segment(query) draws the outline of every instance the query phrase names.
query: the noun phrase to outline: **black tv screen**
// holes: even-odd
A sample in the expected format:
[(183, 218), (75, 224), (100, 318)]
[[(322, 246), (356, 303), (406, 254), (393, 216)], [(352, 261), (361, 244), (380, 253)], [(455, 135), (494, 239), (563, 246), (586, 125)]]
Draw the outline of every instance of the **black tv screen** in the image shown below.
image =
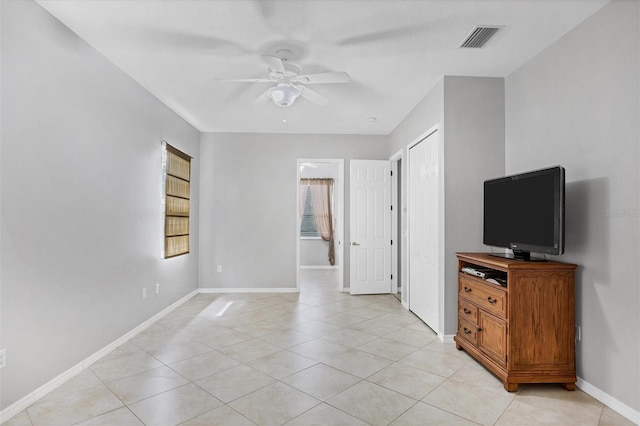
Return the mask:
[(558, 255), (564, 253), (564, 168), (558, 166), (485, 181), (484, 186), (484, 223), (483, 242), (487, 245), (512, 249), (515, 257), (530, 261), (530, 252)]

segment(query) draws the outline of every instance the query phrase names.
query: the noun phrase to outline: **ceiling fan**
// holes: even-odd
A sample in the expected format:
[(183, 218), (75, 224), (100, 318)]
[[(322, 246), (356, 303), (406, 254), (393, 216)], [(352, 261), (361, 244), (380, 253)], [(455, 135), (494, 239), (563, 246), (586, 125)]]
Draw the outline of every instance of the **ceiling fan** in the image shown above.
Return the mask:
[(305, 85), (314, 84), (348, 83), (351, 77), (345, 72), (330, 72), (311, 74), (301, 74), (299, 68), (289, 63), (287, 59), (289, 51), (284, 48), (275, 52), (280, 56), (262, 55), (262, 59), (269, 67), (268, 78), (227, 79), (221, 81), (236, 82), (263, 83), (275, 83), (275, 85), (269, 88), (256, 99), (253, 103), (259, 103), (270, 100), (276, 105), (283, 108), (291, 106), (300, 95), (304, 98), (318, 105), (326, 105), (330, 100), (310, 89)]

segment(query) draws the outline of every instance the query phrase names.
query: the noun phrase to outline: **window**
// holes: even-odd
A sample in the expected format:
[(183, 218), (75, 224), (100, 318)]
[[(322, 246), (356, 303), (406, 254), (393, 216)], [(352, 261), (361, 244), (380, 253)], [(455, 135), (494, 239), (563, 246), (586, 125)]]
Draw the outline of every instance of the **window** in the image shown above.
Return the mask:
[(190, 162), (192, 158), (163, 141), (164, 148), (163, 153), (163, 165), (165, 204), (165, 212), (164, 259), (189, 253), (190, 203)]
[(300, 236), (310, 238), (320, 238), (314, 216), (314, 212), (312, 204), (311, 193), (310, 187), (306, 185), (304, 208), (301, 223)]

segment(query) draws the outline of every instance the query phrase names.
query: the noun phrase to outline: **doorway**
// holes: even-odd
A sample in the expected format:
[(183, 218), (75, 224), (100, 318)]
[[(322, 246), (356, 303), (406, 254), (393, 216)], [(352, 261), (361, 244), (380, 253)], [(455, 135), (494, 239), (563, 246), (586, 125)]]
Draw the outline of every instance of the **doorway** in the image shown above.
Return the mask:
[(403, 205), (403, 181), (402, 177), (403, 171), (403, 150), (400, 150), (390, 157), (391, 167), (391, 204), (392, 208), (391, 215), (392, 248), (391, 253), (392, 294), (401, 302), (406, 301), (406, 295), (403, 295), (404, 288), (403, 283), (404, 252), (405, 236), (404, 225), (406, 222), (406, 210)]
[[(308, 159), (297, 159), (296, 234), (296, 246), (297, 286), (298, 290), (316, 293), (321, 293), (325, 291), (344, 291), (343, 243), (344, 221), (344, 159)], [(329, 254), (330, 242), (323, 239), (314, 228), (313, 210), (310, 186), (317, 180), (327, 180), (332, 179), (332, 189), (330, 199), (331, 222), (333, 234), (333, 257)], [(331, 256), (334, 262), (329, 261)]]

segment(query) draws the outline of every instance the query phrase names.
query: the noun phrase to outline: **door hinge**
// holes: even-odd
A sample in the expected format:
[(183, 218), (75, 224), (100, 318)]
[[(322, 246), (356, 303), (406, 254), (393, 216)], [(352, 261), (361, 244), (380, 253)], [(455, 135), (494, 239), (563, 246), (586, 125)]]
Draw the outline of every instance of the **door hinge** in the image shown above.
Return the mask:
[(390, 175), (393, 176), (393, 171), (390, 171)]
[(393, 205), (391, 205), (390, 208), (390, 210), (393, 210)]
[(393, 240), (391, 240), (391, 245), (393, 245)]
[(393, 280), (393, 275), (391, 275), (391, 280)]

